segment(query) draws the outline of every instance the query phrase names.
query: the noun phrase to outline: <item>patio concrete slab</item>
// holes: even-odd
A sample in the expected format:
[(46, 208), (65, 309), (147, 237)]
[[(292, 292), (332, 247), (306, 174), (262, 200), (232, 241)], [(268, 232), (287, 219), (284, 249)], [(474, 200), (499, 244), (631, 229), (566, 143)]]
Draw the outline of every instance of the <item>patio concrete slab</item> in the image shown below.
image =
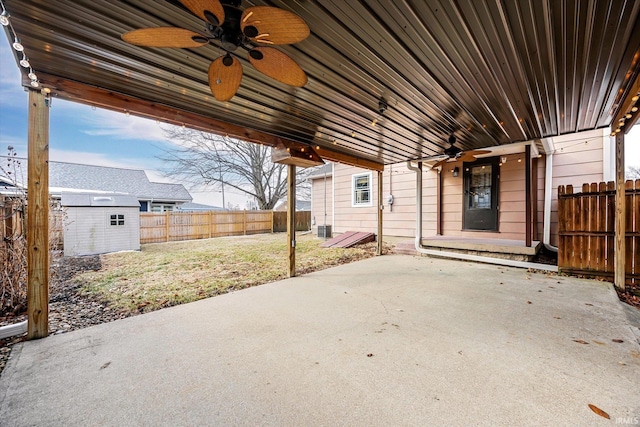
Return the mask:
[[(78, 426), (279, 425), (288, 426), (505, 425), (602, 426), (616, 422), (637, 423), (640, 416), (640, 348), (621, 304), (608, 283), (530, 273), (525, 270), (456, 261), (397, 255), (375, 258), (229, 294), (19, 345), (0, 379), (0, 424), (4, 426)], [(588, 404), (594, 404), (612, 416), (610, 421), (590, 411)]]

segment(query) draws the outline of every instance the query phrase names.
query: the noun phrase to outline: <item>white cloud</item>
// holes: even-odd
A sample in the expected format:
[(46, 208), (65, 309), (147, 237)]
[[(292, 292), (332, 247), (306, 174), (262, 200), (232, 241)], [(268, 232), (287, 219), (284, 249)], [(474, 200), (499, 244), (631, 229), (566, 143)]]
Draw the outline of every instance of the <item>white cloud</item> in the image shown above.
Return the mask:
[(163, 129), (171, 125), (160, 124), (153, 120), (143, 118), (103, 109), (92, 109), (88, 107), (83, 112), (81, 127), (89, 126), (90, 128), (81, 131), (92, 136), (106, 136), (118, 139), (125, 139), (155, 141), (167, 141)]

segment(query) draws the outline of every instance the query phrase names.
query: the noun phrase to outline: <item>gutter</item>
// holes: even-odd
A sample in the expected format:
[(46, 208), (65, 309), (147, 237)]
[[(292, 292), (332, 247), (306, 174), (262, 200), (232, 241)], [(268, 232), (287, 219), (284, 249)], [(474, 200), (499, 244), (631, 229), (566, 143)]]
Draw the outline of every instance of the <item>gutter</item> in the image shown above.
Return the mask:
[(421, 244), (422, 236), (422, 162), (418, 162), (416, 167), (408, 160), (407, 165), (408, 169), (416, 172), (416, 235), (414, 245), (417, 252), (421, 254), (437, 257), (470, 261), (499, 265), (556, 272), (558, 271), (557, 266), (520, 261), (511, 260), (446, 251), (427, 249), (423, 248)]

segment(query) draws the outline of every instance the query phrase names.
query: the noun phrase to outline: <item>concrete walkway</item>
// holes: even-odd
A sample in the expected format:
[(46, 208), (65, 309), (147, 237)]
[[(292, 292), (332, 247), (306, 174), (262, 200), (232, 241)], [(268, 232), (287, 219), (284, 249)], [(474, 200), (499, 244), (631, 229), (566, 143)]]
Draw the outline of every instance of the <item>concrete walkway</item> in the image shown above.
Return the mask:
[[(4, 426), (195, 426), (199, 425), (358, 426), (442, 425), (592, 426), (640, 422), (640, 348), (624, 311), (609, 283), (529, 273), (525, 270), (430, 258), (389, 255), (57, 336), (17, 346), (0, 380), (0, 424)], [(609, 421), (588, 408), (592, 403), (612, 416)]]

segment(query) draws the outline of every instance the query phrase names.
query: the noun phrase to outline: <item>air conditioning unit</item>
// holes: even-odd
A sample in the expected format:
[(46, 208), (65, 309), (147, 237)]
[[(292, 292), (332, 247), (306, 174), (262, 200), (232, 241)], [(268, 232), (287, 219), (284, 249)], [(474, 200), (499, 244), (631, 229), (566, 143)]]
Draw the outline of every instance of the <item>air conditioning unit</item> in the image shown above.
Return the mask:
[(318, 228), (318, 237), (323, 238), (331, 238), (332, 236), (332, 229), (331, 225), (319, 225)]

